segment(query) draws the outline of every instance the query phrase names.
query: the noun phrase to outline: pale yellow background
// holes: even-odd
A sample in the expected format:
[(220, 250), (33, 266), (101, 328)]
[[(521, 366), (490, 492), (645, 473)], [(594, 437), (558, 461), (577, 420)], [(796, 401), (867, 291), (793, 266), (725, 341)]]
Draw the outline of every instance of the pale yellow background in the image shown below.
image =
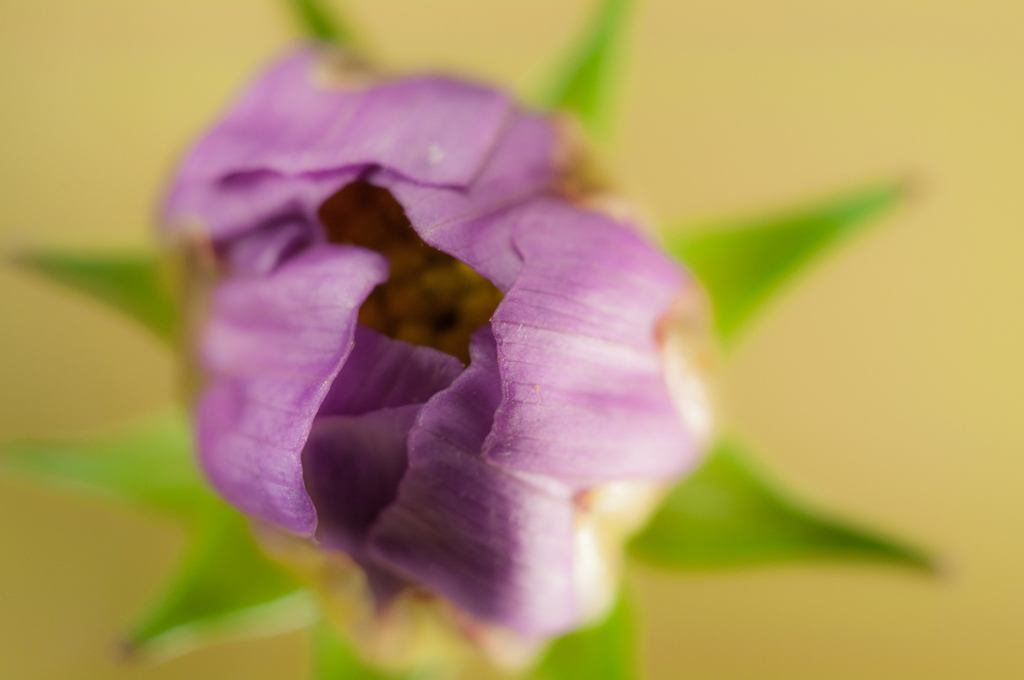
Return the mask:
[[(624, 186), (655, 215), (700, 218), (774, 205), (879, 177), (908, 174), (921, 186), (917, 200), (813, 272), (760, 322), (723, 372), (727, 417), (784, 480), (830, 506), (919, 540), (945, 556), (949, 573), (938, 581), (880, 568), (804, 566), (680, 577), (643, 572), (638, 580), (647, 635), (644, 661), (652, 679), (1024, 678), (1024, 267), (1024, 2), (912, 0), (648, 0), (640, 4), (615, 160)], [(174, 160), (246, 78), (295, 36), (288, 17), (275, 0), (0, 0), (0, 246), (143, 246)], [(111, 651), (119, 631), (166, 574), (183, 537), (172, 525), (0, 479), (0, 678), (207, 678), (288, 679), (305, 677), (305, 642), (301, 634), (203, 651), (160, 666), (116, 665)], [(147, 335), (96, 306), (5, 268), (0, 275), (0, 437), (74, 431), (144, 413), (168, 400), (173, 380), (169, 357)], [(374, 38), (378, 54), (396, 67), (448, 69), (523, 87), (533, 83), (583, 18), (589, 2), (575, 0), (350, 0), (351, 14)]]

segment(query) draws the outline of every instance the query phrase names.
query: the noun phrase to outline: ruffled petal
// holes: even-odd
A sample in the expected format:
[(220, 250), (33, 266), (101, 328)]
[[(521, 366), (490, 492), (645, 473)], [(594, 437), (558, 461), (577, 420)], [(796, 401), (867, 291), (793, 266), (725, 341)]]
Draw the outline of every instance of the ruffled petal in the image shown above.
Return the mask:
[(316, 525), (316, 512), (303, 486), (300, 455), (314, 417), (332, 382), (352, 349), (358, 309), (374, 286), (387, 279), (388, 262), (378, 253), (350, 246), (319, 245), (292, 258), (267, 277), (232, 277), (218, 285), (203, 340), (203, 362), (211, 383), (196, 408), (199, 456), (208, 477), (226, 499), (247, 514), (274, 523), (298, 534), (311, 535)]
[(215, 223), (204, 213), (210, 185), (239, 176), (269, 174), (285, 177), (312, 176), (345, 168), (383, 166), (411, 181), (434, 186), (466, 187), (479, 173), (511, 111), (511, 102), (500, 92), (441, 77), (419, 77), (384, 83), (365, 89), (338, 89), (316, 82), (317, 70), (328, 68), (316, 52), (306, 50), (285, 59), (269, 70), (240, 100), (229, 115), (195, 149), (184, 164), (168, 205), (168, 217), (172, 225), (195, 215), (206, 222), (214, 239), (226, 236), (224, 223)]
[(367, 530), (382, 509), (395, 498), (400, 480), (406, 469), (407, 435), (420, 408), (431, 396), (450, 385), (464, 369), (458, 359), (437, 350), (392, 339), (365, 326), (356, 326), (354, 347), (321, 405), (302, 454), (306, 486), (318, 515), (317, 538), (327, 546), (344, 550), (359, 561), (366, 562), (362, 544)]
[[(166, 231), (173, 237), (190, 237), (198, 234), (219, 242), (245, 235), (270, 223), (291, 220), (302, 220), (312, 225), (318, 224), (318, 208), (340, 188), (359, 179), (365, 168), (357, 167), (313, 175), (285, 176), (270, 172), (249, 173), (215, 181), (202, 178), (180, 177), (169, 199), (164, 221)], [(326, 241), (321, 229), (316, 229), (318, 240)]]
[(385, 169), (368, 177), (371, 183), (389, 189), (404, 209), (413, 226), (424, 241), (467, 264), (504, 291), (512, 284), (521, 266), (521, 259), (512, 244), (511, 225), (515, 222), (516, 214), (507, 210), (550, 186), (555, 176), (555, 130), (549, 118), (517, 111), (511, 118), (478, 177), (464, 190), (441, 189), (403, 181), (402, 177)]
[(271, 223), (251, 233), (245, 235), (226, 244), (223, 256), (232, 275), (267, 276), (285, 260), (316, 241), (315, 232), (306, 220), (292, 218)]
[(228, 116), (203, 140), (183, 167), (183, 173), (214, 179), (255, 171), (270, 171), (285, 175), (311, 173), (357, 165), (386, 166), (416, 182), (435, 185), (466, 186), (478, 172), (512, 107), (508, 98), (500, 92), (443, 77), (421, 76), (378, 84), (365, 89), (338, 89), (316, 82), (316, 69), (328, 68), (313, 51), (302, 51), (271, 68), (247, 93)]
[(482, 329), (473, 337), (471, 366), (447, 389), (425, 404), (409, 437), (409, 468), (401, 483), (397, 500), (385, 511), (370, 532), (370, 553), (379, 561), (444, 596), (469, 613), (488, 622), (505, 625), (525, 635), (551, 634), (571, 627), (579, 612), (572, 581), (572, 562), (574, 507), (567, 491), (559, 492), (562, 487), (543, 488), (489, 464), (480, 457), (480, 450), (501, 397), (494, 342), (489, 329)]
[(662, 477), (678, 474), (695, 462), (698, 443), (682, 424), (669, 395), (654, 334), (656, 322), (684, 284), (675, 265), (626, 225), (553, 199), (538, 199), (515, 227), (514, 244), (524, 260), (522, 271), (493, 316), (492, 325), (497, 341), (503, 396), (484, 450), (487, 459), (505, 468), (548, 475), (585, 484), (617, 479)]
[(398, 492), (398, 485), (407, 467), (406, 438), (422, 405), (415, 404), (396, 408), (387, 408), (355, 416), (330, 416), (315, 418), (302, 455), (305, 485), (315, 507), (318, 519), (316, 537), (326, 546), (343, 550), (357, 558), (362, 557), (362, 547), (367, 532), (382, 510), (394, 500)]
[(449, 386), (463, 370), (461, 362), (453, 356), (429, 347), (414, 345), (390, 338), (368, 327), (360, 325), (356, 328), (354, 349), (332, 385), (320, 408), (319, 416), (336, 415), (358, 415), (379, 409), (424, 403), (437, 392)]

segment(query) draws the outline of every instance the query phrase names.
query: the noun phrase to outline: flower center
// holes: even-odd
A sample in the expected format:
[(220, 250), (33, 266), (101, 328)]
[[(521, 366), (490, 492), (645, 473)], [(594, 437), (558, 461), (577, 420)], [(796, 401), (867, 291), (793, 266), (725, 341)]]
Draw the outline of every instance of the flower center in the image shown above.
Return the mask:
[(393, 338), (414, 344), (432, 347), (458, 357), (465, 364), (469, 363), (469, 341), (473, 332), (488, 322), (502, 298), (501, 292), (492, 284), (463, 263), (425, 243), (415, 231), (401, 206), (387, 190), (359, 181), (347, 185), (321, 205), (319, 216), (331, 242), (361, 246), (381, 253), (390, 260), (390, 275), (388, 280), (374, 289), (359, 311), (358, 321)]

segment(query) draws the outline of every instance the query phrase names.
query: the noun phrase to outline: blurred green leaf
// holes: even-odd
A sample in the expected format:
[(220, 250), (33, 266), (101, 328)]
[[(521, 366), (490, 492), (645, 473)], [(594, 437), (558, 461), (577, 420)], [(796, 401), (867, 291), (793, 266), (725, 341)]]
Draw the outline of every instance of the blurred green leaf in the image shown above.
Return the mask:
[(393, 680), (394, 676), (373, 668), (359, 657), (343, 634), (327, 621), (322, 620), (310, 629), (313, 657), (311, 667), (313, 680)]
[(91, 495), (136, 503), (154, 509), (185, 517), (195, 517), (199, 511), (220, 503), (206, 487), (193, 463), (191, 437), (186, 416), (178, 408), (168, 410), (110, 434), (72, 440), (32, 441), (5, 444), (0, 451), (0, 465), (8, 471), (30, 476), (44, 482)]
[(318, 615), (315, 601), (294, 575), (270, 560), (264, 555), (251, 534), (247, 519), (224, 507), (207, 511), (193, 529), (189, 548), (164, 594), (148, 616), (132, 629), (128, 643), (129, 650), (164, 656), (177, 655), (201, 646), (241, 637), (264, 636), (301, 628), (310, 624)]
[(730, 440), (722, 440), (713, 450), (700, 468), (673, 488), (647, 527), (630, 542), (630, 553), (644, 562), (674, 569), (706, 569), (798, 560), (856, 560), (886, 562), (926, 570), (934, 569), (928, 555), (914, 548), (905, 546), (805, 507), (778, 491), (752, 466), (742, 448)]
[(906, 188), (903, 183), (886, 183), (848, 193), (809, 207), (720, 225), (693, 233), (668, 234), (665, 239), (668, 250), (686, 264), (702, 282), (711, 299), (717, 330), (724, 341), (729, 342), (781, 285), (799, 271), (817, 254), (864, 225), (871, 219), (897, 203), (905, 196)]
[(91, 296), (128, 315), (165, 340), (172, 341), (178, 320), (178, 314), (175, 302), (161, 275), (158, 258), (154, 255), (138, 254), (77, 254), (54, 252), (33, 252), (16, 257), (15, 262), (58, 283)]
[(553, 643), (533, 674), (535, 680), (629, 680), (637, 676), (634, 649), (633, 617), (628, 599), (624, 594), (610, 615), (598, 625), (583, 629), (560, 638)]
[(218, 499), (205, 484), (195, 466), (187, 417), (178, 408), (169, 410), (109, 434), (73, 440), (6, 443), (0, 450), (0, 469), (91, 496), (135, 504), (185, 519), (190, 533), (189, 548), (164, 595), (129, 636), (128, 650), (167, 656), (235, 637), (270, 634), (307, 625), (317, 616), (312, 600), (295, 577), (264, 555), (250, 533), (247, 520)]
[(305, 33), (311, 38), (323, 42), (349, 47), (353, 44), (355, 35), (351, 27), (341, 20), (337, 12), (333, 10), (325, 0), (287, 0)]
[(573, 49), (566, 57), (538, 102), (544, 108), (559, 108), (573, 111), (590, 132), (601, 137), (608, 131), (616, 82), (621, 70), (621, 56), (626, 27), (626, 21), (633, 0), (603, 0), (603, 4), (593, 19), (591, 24)]

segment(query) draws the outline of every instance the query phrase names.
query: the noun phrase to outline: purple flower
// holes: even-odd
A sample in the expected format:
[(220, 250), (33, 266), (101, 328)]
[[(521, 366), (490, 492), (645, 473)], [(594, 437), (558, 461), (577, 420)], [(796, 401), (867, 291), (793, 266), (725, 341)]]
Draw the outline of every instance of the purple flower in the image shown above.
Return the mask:
[(381, 606), (408, 587), (440, 595), (471, 619), (531, 638), (566, 632), (599, 609), (607, 549), (596, 519), (616, 516), (693, 466), (705, 439), (700, 391), (688, 368), (670, 375), (656, 330), (676, 301), (695, 295), (691, 280), (632, 225), (580, 206), (562, 189), (571, 178), (560, 134), (550, 118), (519, 109), (501, 92), (437, 76), (391, 80), (348, 77), (324, 55), (305, 51), (283, 60), (265, 73), (185, 160), (166, 204), (166, 233), (173, 241), (207, 245), (216, 275), (199, 335), (198, 362), (206, 382), (195, 408), (199, 456), (210, 481), (241, 512), (349, 555), (364, 570)]

